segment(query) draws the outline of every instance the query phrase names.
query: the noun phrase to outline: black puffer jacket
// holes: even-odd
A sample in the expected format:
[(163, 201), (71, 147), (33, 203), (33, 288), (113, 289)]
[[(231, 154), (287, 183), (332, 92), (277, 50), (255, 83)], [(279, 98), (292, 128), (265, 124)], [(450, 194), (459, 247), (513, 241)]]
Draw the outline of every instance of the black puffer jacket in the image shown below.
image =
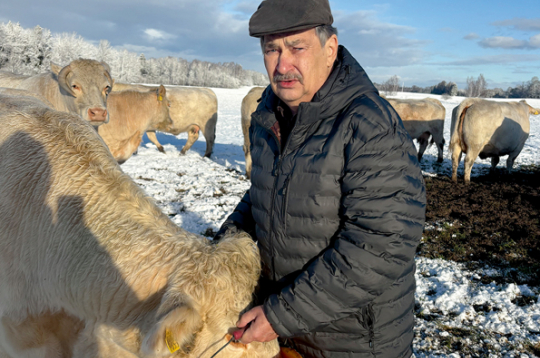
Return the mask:
[(252, 116), (251, 135), (253, 165), (251, 174), (252, 186), (221, 229), (220, 234), (231, 228), (247, 231), (257, 240), (263, 263), (263, 290), (270, 288), (275, 292), (265, 299), (264, 308), (269, 321), (281, 338), (293, 338), (297, 350), (305, 357), (410, 357), (413, 336), (413, 314), (415, 286), (415, 250), (421, 238), (425, 217), (425, 189), (415, 147), (393, 108), (381, 97), (361, 67), (345, 48), (340, 46), (337, 63), (330, 77), (311, 102), (300, 104), (295, 125), (282, 152), (276, 136), (271, 128), (277, 121), (273, 111), (277, 98), (268, 86), (257, 110)]

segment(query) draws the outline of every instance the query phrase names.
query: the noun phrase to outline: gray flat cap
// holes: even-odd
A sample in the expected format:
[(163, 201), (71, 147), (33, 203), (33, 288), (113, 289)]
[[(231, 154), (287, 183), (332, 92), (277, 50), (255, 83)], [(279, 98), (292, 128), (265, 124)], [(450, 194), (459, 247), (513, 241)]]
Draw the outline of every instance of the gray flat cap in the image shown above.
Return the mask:
[(249, 32), (251, 37), (262, 37), (266, 35), (309, 29), (321, 25), (331, 25), (333, 22), (333, 18), (328, 0), (263, 0), (256, 11), (249, 20)]

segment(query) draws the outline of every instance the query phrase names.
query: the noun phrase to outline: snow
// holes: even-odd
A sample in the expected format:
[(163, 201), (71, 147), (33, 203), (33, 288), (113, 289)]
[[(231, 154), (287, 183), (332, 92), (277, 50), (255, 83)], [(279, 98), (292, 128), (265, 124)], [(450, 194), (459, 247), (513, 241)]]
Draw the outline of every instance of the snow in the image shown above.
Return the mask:
[[(420, 317), (416, 322), (414, 347), (416, 357), (461, 357), (460, 350), (453, 347), (444, 347), (441, 340), (451, 335), (450, 328), (474, 329), (478, 331), (478, 340), (465, 339), (472, 345), (488, 347), (492, 357), (532, 357), (530, 352), (522, 348), (528, 344), (540, 344), (540, 304), (538, 300), (540, 288), (512, 284), (482, 283), (480, 277), (500, 275), (497, 271), (488, 267), (474, 271), (467, 270), (464, 265), (449, 261), (429, 259), (418, 257), (416, 302)], [(160, 153), (145, 137), (137, 153), (122, 165), (122, 169), (136, 181), (178, 225), (191, 232), (211, 236), (233, 210), (250, 185), (244, 176), (245, 164), (242, 147), (243, 141), (240, 119), (240, 104), (251, 87), (245, 87), (238, 89), (213, 88), (218, 98), (218, 118), (214, 151), (211, 159), (203, 157), (206, 144), (202, 136), (184, 156), (179, 153), (187, 139), (187, 134), (173, 135), (157, 133), (158, 140), (165, 146), (166, 154)], [(446, 108), (445, 129), (445, 158), (443, 163), (437, 163), (437, 151), (434, 145), (427, 149), (422, 159), (422, 168), (425, 175), (451, 175), (451, 160), (447, 148), (450, 138), (450, 125), (452, 109), (462, 101), (462, 97), (443, 98), (437, 95), (398, 93), (396, 98), (420, 98), (431, 97), (439, 99)], [(540, 115), (532, 116), (530, 135), (521, 154), (517, 158), (514, 167), (540, 164)], [(483, 160), (477, 158), (472, 173), (473, 177), (488, 171), (491, 164), (489, 159)], [(519, 296), (535, 297), (537, 301), (523, 307), (514, 303)], [(540, 99), (527, 99), (528, 104), (540, 108)], [(490, 310), (474, 309), (489, 304)], [(501, 157), (500, 167), (505, 165), (505, 157)], [(458, 174), (463, 175), (463, 160)], [(437, 320), (429, 319), (436, 316)]]

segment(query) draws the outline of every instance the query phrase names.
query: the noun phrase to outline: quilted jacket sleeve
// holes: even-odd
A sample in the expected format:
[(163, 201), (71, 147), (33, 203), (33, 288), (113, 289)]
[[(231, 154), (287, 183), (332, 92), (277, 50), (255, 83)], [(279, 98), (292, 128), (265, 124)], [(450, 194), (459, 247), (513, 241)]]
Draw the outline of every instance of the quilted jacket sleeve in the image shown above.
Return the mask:
[(292, 337), (305, 334), (358, 311), (387, 290), (395, 281), (414, 268), (414, 257), (416, 248), (420, 241), (425, 218), (425, 192), (423, 179), (416, 157), (416, 149), (399, 120), (384, 128), (377, 119), (385, 116), (377, 106), (371, 106), (367, 115), (354, 114), (347, 132), (344, 148), (345, 164), (342, 186), (341, 211), (344, 223), (330, 246), (297, 276), (293, 284), (286, 287), (277, 295), (269, 296), (264, 306), (266, 314), (275, 331), (282, 337)]

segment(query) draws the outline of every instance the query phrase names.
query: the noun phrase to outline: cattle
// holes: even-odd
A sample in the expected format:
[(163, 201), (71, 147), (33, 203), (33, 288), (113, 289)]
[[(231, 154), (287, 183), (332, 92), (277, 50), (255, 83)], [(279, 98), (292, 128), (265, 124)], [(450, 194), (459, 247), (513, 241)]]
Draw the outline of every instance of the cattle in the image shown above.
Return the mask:
[(53, 108), (52, 104), (44, 97), (36, 93), (31, 92), (23, 90), (12, 88), (10, 88), (0, 87), (0, 94), (8, 95), (18, 97), (22, 96), (26, 97), (30, 97), (35, 99), (48, 106), (51, 108)]
[(109, 148), (115, 159), (121, 164), (125, 162), (137, 149), (142, 140), (142, 137), (147, 130), (161, 130), (165, 131), (169, 129), (172, 123), (169, 113), (169, 103), (165, 87), (161, 85), (160, 87), (143, 92), (132, 90), (110, 93), (108, 100), (108, 110), (110, 118), (109, 123), (98, 126), (98, 132)]
[[(404, 126), (407, 131), (412, 138), (417, 140), (419, 144), (418, 159), (420, 162), (428, 144), (435, 143), (437, 147), (438, 153), (437, 162), (443, 162), (443, 150), (445, 142), (444, 135), (444, 122), (446, 114), (446, 110), (442, 103), (436, 99), (432, 98), (416, 99), (398, 99), (386, 98), (401, 118)], [(431, 143), (429, 139), (431, 135)]]
[[(166, 132), (176, 135), (187, 132), (188, 136), (187, 142), (181, 150), (182, 155), (186, 153), (199, 137), (199, 131), (202, 131), (206, 141), (206, 146), (205, 157), (210, 157), (213, 151), (217, 119), (217, 97), (213, 91), (209, 88), (187, 87), (166, 86), (169, 100), (171, 105), (170, 109), (170, 113), (173, 124)], [(149, 86), (118, 83), (113, 87), (113, 91), (121, 91), (127, 89), (147, 90)], [(146, 133), (150, 141), (155, 144), (159, 151), (165, 153), (164, 147), (159, 143), (154, 130), (151, 130)]]
[(252, 163), (250, 148), (249, 129), (251, 125), (251, 115), (256, 109), (261, 98), (262, 93), (266, 87), (253, 87), (243, 99), (241, 105), (241, 124), (244, 138), (244, 142), (243, 149), (245, 155), (246, 169), (246, 177), (250, 178)]
[(12, 73), (7, 71), (0, 71), (0, 87), (14, 88), (16, 87), (23, 81), (30, 77), (30, 76)]
[(91, 125), (74, 115), (53, 110), (30, 98), (0, 95), (0, 201), (0, 357), (69, 357), (86, 358), (149, 357), (209, 358), (221, 348), (219, 358), (270, 358), (279, 353), (278, 342), (241, 344), (228, 341), (241, 312), (249, 306), (260, 272), (260, 258), (255, 242), (246, 234), (231, 234), (216, 243), (177, 227), (120, 167)]
[(491, 156), (491, 170), (494, 171), (499, 161), (500, 156), (507, 155), (507, 170), (511, 171), (514, 161), (521, 151), (529, 134), (530, 128), (529, 115), (533, 114), (537, 115), (539, 110), (530, 106), (523, 100), (519, 102), (498, 102), (475, 98), (467, 98), (452, 110), (451, 135), (449, 149), (452, 153), (452, 180), (457, 183), (457, 171), (462, 153), (466, 153), (464, 164), (464, 182), (469, 184), (472, 167), (478, 155), (482, 160)]
[(107, 97), (112, 88), (114, 82), (110, 74), (110, 68), (106, 63), (88, 59), (77, 59), (63, 68), (51, 62), (51, 72), (30, 76), (26, 76), (14, 75), (11, 80), (12, 86), (5, 82), (2, 86), (26, 90), (43, 96), (53, 105), (54, 109), (79, 115), (96, 127), (108, 121), (107, 102)]

